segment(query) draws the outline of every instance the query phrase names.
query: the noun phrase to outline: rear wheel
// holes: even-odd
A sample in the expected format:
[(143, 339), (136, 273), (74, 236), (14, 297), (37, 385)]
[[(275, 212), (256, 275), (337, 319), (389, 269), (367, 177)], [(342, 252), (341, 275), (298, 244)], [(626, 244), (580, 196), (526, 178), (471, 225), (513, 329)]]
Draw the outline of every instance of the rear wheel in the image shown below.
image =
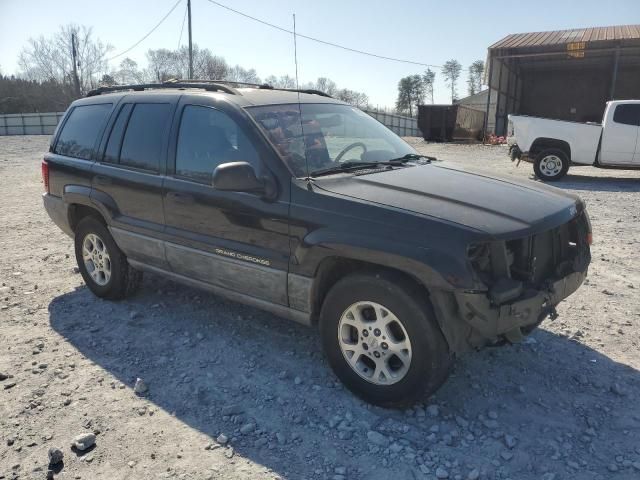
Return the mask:
[(438, 325), (424, 292), (402, 277), (386, 274), (354, 274), (340, 280), (328, 293), (322, 307), (320, 328), (324, 348), (331, 366), (335, 373), (348, 388), (368, 402), (383, 406), (399, 406), (411, 404), (425, 394), (432, 394), (447, 377), (452, 361), (446, 341)]
[(138, 288), (142, 278), (142, 273), (130, 267), (124, 254), (118, 247), (104, 224), (94, 217), (86, 217), (79, 222), (75, 232), (75, 251), (77, 263), (81, 274), (88, 288), (97, 296), (109, 299), (121, 299), (133, 293)]
[(569, 159), (564, 151), (557, 149), (546, 149), (538, 154), (534, 162), (534, 173), (541, 181), (556, 181), (565, 176), (569, 168)]

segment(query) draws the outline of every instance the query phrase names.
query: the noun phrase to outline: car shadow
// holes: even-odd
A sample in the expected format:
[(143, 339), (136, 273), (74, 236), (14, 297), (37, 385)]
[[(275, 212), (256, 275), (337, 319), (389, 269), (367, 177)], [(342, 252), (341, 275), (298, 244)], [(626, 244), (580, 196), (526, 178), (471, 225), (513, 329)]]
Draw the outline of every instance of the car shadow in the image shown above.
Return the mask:
[[(149, 274), (139, 294), (124, 302), (108, 302), (95, 298), (84, 286), (56, 297), (49, 305), (51, 327), (76, 349), (131, 390), (137, 378), (143, 378), (150, 390), (140, 404), (150, 402), (214, 441), (221, 432), (228, 436), (236, 454), (263, 466), (285, 478), (332, 478), (336, 467), (344, 469), (358, 479), (421, 478), (425, 470), (433, 474), (439, 462), (448, 462), (452, 471), (458, 468), (465, 479), (472, 465), (494, 478), (508, 473), (514, 478), (539, 478), (546, 472), (568, 472), (573, 477), (583, 470), (607, 475), (607, 465), (617, 456), (633, 459), (633, 448), (640, 445), (640, 376), (637, 370), (615, 361), (575, 340), (539, 328), (526, 343), (468, 354), (459, 359), (451, 377), (434, 397), (423, 402), (439, 405), (439, 416), (433, 417), (422, 408), (403, 411), (382, 409), (365, 404), (343, 388), (325, 362), (315, 330), (288, 322), (271, 315)], [(378, 430), (399, 447), (382, 454), (383, 449), (367, 440), (369, 430)], [(99, 415), (110, 416), (107, 404), (95, 406)], [(516, 437), (517, 446), (505, 447), (505, 435)]]
[[(558, 181), (549, 183), (550, 185), (569, 190), (612, 192), (640, 192), (640, 171), (636, 178), (603, 176), (595, 174), (593, 175), (577, 173), (569, 173), (562, 179)], [(530, 178), (537, 181), (541, 181), (532, 176)]]

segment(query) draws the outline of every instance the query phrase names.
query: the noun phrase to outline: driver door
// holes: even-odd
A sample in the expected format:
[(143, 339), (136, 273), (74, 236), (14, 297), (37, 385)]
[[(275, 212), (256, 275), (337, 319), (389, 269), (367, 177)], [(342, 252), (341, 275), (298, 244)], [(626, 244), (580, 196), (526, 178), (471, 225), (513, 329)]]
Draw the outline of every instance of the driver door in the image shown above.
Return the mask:
[(171, 270), (176, 274), (274, 303), (287, 305), (287, 274), (289, 255), (288, 214), (288, 191), (281, 189), (277, 200), (267, 202), (258, 196), (248, 193), (215, 190), (211, 185), (213, 171), (220, 164), (237, 161), (249, 161), (259, 175), (266, 170), (266, 154), (257, 147), (241, 124), (241, 119), (236, 112), (228, 112), (210, 105), (200, 105), (182, 101), (178, 108), (174, 136), (175, 142), (164, 186), (163, 199), (167, 235), (166, 254)]

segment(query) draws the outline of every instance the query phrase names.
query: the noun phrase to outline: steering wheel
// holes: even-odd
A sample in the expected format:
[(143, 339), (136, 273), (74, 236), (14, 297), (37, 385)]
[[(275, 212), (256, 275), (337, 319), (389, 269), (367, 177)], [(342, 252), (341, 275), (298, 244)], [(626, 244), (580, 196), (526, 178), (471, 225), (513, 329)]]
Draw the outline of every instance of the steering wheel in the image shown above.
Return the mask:
[(361, 142), (354, 142), (343, 149), (336, 157), (334, 161), (335, 163), (339, 163), (343, 156), (350, 150), (357, 147), (361, 147), (364, 151), (363, 153), (367, 153), (367, 148), (365, 144)]

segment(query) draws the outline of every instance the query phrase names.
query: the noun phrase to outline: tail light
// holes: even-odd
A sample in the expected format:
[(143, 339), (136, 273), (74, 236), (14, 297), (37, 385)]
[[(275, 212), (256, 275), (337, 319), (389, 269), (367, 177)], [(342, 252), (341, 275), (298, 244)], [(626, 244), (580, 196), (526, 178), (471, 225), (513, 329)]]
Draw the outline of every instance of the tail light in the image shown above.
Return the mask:
[(42, 181), (43, 179), (44, 188), (46, 193), (49, 193), (49, 166), (46, 160), (43, 160), (41, 165)]

